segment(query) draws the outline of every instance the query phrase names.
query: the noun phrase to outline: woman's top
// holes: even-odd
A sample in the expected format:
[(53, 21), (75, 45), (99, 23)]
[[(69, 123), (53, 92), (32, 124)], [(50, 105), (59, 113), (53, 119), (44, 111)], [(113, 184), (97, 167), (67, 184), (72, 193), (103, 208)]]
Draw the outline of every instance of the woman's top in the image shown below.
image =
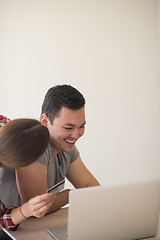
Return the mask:
[(16, 207), (12, 207), (6, 208), (4, 204), (0, 201), (0, 228), (4, 228), (8, 230), (12, 230), (12, 231), (16, 230), (19, 224), (17, 225), (14, 224), (11, 218), (11, 214), (12, 210)]

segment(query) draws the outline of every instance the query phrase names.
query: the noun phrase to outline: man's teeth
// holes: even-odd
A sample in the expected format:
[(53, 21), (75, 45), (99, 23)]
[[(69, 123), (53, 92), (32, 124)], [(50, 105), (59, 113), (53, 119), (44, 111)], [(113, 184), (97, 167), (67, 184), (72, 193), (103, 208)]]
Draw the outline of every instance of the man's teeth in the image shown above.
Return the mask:
[(74, 143), (75, 141), (76, 140), (70, 141), (72, 140), (66, 140), (66, 142), (70, 143)]

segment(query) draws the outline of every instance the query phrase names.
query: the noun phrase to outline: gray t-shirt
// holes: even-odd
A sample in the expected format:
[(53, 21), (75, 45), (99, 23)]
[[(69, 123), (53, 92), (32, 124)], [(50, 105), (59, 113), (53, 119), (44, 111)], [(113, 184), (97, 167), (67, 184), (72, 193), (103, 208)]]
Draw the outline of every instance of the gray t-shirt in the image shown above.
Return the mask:
[(58, 154), (59, 164), (57, 163), (55, 154), (54, 153), (50, 145), (49, 145), (46, 151), (45, 152), (38, 161), (39, 162), (45, 164), (47, 167), (47, 178), (48, 188), (50, 188), (51, 187), (65, 178), (69, 165), (78, 158), (79, 154), (79, 153), (78, 149), (74, 146), (74, 148), (72, 152), (64, 152), (60, 151)]
[(5, 167), (2, 167), (0, 177), (0, 200), (4, 203), (6, 207), (12, 206), (16, 206), (16, 207), (20, 205), (21, 203), (20, 197), (18, 191), (16, 183), (15, 171), (13, 170), (11, 170)]
[[(38, 161), (39, 162), (46, 165), (47, 167), (47, 178), (48, 188), (52, 187), (52, 186), (60, 181), (65, 178), (69, 165), (78, 158), (79, 154), (78, 148), (74, 147), (73, 151), (68, 153), (60, 151), (58, 155), (59, 156), (60, 164), (57, 163), (55, 154), (54, 153), (50, 145), (49, 145), (46, 151), (45, 152)], [(17, 206), (21, 205), (21, 200), (18, 191), (16, 183), (15, 171), (14, 170), (10, 170), (4, 167), (1, 168), (3, 168), (0, 175), (0, 200), (4, 203), (6, 207), (13, 206)]]

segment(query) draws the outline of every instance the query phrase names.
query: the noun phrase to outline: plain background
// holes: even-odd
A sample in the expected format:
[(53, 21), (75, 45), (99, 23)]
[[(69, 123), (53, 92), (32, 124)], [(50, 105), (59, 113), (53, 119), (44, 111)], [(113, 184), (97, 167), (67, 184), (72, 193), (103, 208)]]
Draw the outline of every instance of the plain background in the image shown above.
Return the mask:
[(10, 118), (29, 117), (39, 119), (42, 102), (45, 94), (49, 88), (57, 84), (71, 84), (83, 93), (86, 100), (86, 134), (76, 143), (85, 164), (103, 185), (115, 183), (144, 180), (160, 176), (160, 75), (158, 25), (158, 9), (156, 0), (0, 0), (0, 108), (0, 113)]

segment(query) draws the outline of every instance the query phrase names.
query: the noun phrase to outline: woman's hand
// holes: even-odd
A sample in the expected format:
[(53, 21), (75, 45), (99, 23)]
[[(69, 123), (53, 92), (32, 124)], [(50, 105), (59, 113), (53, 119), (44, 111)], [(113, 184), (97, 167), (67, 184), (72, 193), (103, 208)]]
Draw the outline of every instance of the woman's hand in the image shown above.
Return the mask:
[(27, 202), (23, 204), (19, 207), (14, 209), (13, 210), (11, 213), (11, 217), (14, 224), (16, 225), (20, 223), (26, 219), (32, 216), (39, 218), (45, 215), (48, 211), (51, 206), (55, 200), (56, 196), (51, 193), (45, 193), (32, 198)]
[(25, 203), (21, 206), (21, 210), (23, 214), (26, 218), (33, 216), (39, 218), (45, 215), (48, 211), (50, 207), (53, 203), (56, 197), (57, 196), (52, 194), (54, 193), (44, 193), (46, 194), (39, 195), (31, 199), (27, 202)]

